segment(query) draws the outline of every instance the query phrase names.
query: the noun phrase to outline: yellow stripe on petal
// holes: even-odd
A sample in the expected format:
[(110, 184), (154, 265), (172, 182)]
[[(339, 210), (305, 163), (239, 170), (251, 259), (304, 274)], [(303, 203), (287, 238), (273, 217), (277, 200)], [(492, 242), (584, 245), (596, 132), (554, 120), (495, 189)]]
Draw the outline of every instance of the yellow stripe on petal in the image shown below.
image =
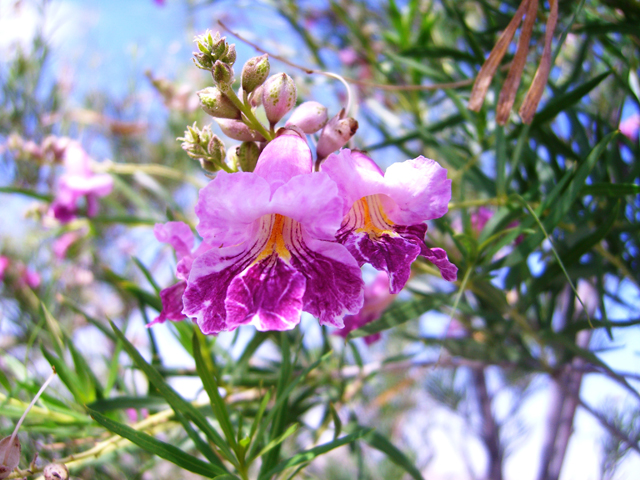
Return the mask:
[(388, 218), (384, 212), (378, 195), (372, 195), (361, 198), (354, 205), (348, 215), (355, 214), (356, 226), (355, 233), (366, 233), (372, 239), (380, 238), (384, 235), (397, 236), (397, 233), (393, 229), (394, 223)]
[(286, 229), (291, 229), (292, 220), (289, 218), (279, 214), (272, 214), (267, 221), (271, 220), (271, 227), (269, 237), (265, 244), (263, 249), (253, 263), (258, 262), (274, 254), (276, 254), (285, 261), (290, 261), (291, 255), (286, 247), (284, 239), (284, 234)]

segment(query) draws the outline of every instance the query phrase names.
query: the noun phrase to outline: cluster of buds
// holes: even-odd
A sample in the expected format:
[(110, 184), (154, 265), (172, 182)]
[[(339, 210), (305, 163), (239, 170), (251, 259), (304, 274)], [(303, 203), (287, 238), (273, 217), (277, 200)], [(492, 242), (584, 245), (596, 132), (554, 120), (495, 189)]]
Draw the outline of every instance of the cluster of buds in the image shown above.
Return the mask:
[(225, 158), (225, 150), (224, 143), (217, 136), (213, 134), (210, 127), (206, 125), (201, 131), (197, 126), (195, 122), (192, 126), (188, 126), (184, 136), (177, 139), (182, 141), (182, 149), (192, 158), (198, 160), (205, 171), (213, 173), (221, 169)]
[(7, 148), (19, 156), (41, 163), (59, 163), (63, 159), (65, 151), (71, 140), (67, 137), (48, 136), (39, 144), (31, 140), (26, 140), (16, 133), (12, 133), (7, 140)]
[[(236, 93), (232, 87), (234, 83), (233, 65), (236, 59), (235, 46), (227, 43), (225, 38), (208, 31), (195, 39), (198, 51), (194, 52), (194, 62), (199, 68), (211, 71), (215, 85), (197, 92), (201, 108), (215, 119), (223, 133), (230, 138), (242, 142), (240, 146), (230, 149), (228, 162), (225, 162), (225, 149), (220, 140), (206, 126), (202, 131), (190, 126), (184, 136), (182, 147), (192, 158), (199, 160), (206, 171), (213, 172), (221, 169), (235, 171), (239, 168), (245, 171), (253, 171), (258, 157), (268, 143), (282, 133), (282, 129), (277, 129), (277, 124), (293, 110), (283, 129), (295, 131), (302, 137), (320, 132), (317, 152), (318, 162), (345, 145), (356, 132), (358, 125), (355, 119), (346, 116), (344, 109), (329, 121), (327, 108), (320, 103), (312, 101), (303, 103), (296, 108), (297, 90), (293, 79), (285, 73), (270, 75), (269, 55), (265, 54), (249, 59), (243, 66), (240, 81), (240, 87)], [(269, 126), (261, 124), (256, 115), (257, 111), (261, 106)]]

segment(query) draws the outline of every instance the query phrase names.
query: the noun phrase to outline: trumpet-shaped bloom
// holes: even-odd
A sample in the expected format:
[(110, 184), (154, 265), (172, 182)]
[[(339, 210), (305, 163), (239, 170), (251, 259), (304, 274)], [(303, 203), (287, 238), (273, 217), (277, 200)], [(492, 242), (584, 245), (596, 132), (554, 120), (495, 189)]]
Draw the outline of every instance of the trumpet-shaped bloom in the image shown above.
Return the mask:
[(90, 158), (78, 142), (72, 141), (67, 146), (64, 153), (64, 161), (65, 172), (59, 179), (57, 192), (50, 209), (52, 215), (61, 222), (66, 223), (75, 218), (78, 208), (78, 201), (83, 195), (86, 199), (86, 210), (88, 216), (96, 216), (98, 209), (98, 198), (108, 195), (112, 191), (113, 185), (113, 178), (107, 174), (95, 174), (90, 168)]
[[(381, 270), (372, 282), (366, 285), (364, 291), (364, 303), (362, 308), (357, 314), (346, 316), (344, 320), (345, 327), (341, 330), (336, 330), (334, 333), (345, 338), (352, 331), (380, 318), (384, 312), (391, 304), (395, 299), (396, 295), (389, 293), (390, 286), (388, 274)], [(365, 342), (368, 346), (382, 338), (380, 332), (364, 337)]]
[(361, 266), (368, 262), (376, 269), (385, 271), (390, 275), (390, 293), (399, 293), (410, 277), (410, 265), (420, 254), (439, 268), (444, 279), (451, 281), (457, 278), (457, 268), (448, 260), (445, 250), (438, 248), (429, 249), (424, 242), (427, 226), (424, 221), (440, 217), (446, 213), (451, 195), (451, 180), (446, 179), (447, 171), (434, 161), (421, 156), (415, 159), (391, 165), (384, 174), (373, 160), (362, 153), (345, 149), (328, 157), (322, 166), (322, 171), (327, 173), (337, 184), (341, 194), (345, 200), (343, 221), (336, 237), (340, 243), (344, 244)]
[(285, 135), (270, 142), (261, 154), (254, 172), (220, 173), (201, 191), (196, 209), (199, 219), (198, 232), (212, 248), (194, 258), (183, 297), (185, 314), (195, 318), (203, 333), (210, 334), (232, 330), (243, 324), (254, 324), (258, 330), (288, 330), (298, 324), (303, 310), (317, 317), (321, 323), (343, 328), (343, 315), (358, 312), (363, 302), (363, 284), (359, 266), (346, 248), (334, 240), (343, 216), (343, 202), (336, 185), (326, 173), (312, 173), (313, 161), (307, 143), (297, 136)]

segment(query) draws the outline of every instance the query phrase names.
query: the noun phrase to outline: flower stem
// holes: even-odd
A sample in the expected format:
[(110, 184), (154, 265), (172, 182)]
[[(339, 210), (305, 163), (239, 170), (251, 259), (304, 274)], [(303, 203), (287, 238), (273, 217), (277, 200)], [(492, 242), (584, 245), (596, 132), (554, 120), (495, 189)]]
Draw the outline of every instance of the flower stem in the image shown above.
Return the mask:
[(241, 101), (230, 86), (225, 86), (221, 85), (218, 85), (220, 89), (242, 113), (246, 118), (245, 124), (249, 127), (259, 132), (267, 141), (271, 141), (273, 139), (273, 135), (260, 123), (253, 113), (249, 105)]

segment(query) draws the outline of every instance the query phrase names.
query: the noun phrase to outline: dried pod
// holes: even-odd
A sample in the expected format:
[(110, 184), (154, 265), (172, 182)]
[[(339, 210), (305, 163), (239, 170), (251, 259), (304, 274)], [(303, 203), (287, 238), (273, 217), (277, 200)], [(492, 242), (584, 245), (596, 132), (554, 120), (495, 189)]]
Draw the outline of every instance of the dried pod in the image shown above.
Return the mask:
[(354, 119), (350, 117), (345, 117), (345, 112), (343, 108), (340, 113), (333, 117), (327, 124), (322, 131), (317, 146), (317, 157), (320, 161), (328, 156), (328, 155), (344, 146), (356, 132), (358, 128), (358, 122)]
[(6, 479), (11, 473), (19, 464), (21, 452), (21, 445), (16, 434), (11, 436), (8, 436), (0, 440), (0, 479)]

